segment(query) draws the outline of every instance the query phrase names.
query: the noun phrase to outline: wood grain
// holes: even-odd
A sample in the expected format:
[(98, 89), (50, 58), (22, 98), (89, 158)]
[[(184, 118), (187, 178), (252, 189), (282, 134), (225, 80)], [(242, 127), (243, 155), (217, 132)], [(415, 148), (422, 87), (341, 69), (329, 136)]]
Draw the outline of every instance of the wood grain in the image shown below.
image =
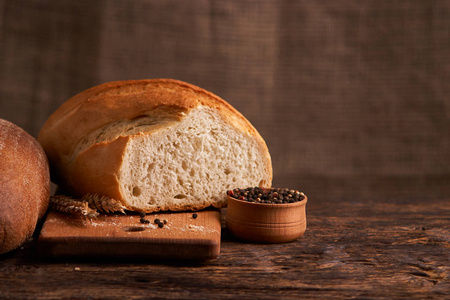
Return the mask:
[[(193, 218), (193, 212), (149, 214), (146, 218), (151, 223), (147, 224), (141, 224), (139, 215), (100, 215), (90, 222), (73, 216), (53, 211), (49, 212), (41, 231), (38, 241), (38, 253), (53, 257), (77, 257), (144, 258), (189, 259), (207, 259), (216, 258), (220, 252), (221, 223), (219, 210), (205, 210), (196, 212), (197, 217)], [(166, 220), (167, 224), (160, 228), (154, 223), (154, 219)]]
[(228, 201), (226, 219), (226, 225), (228, 230), (233, 236), (249, 242), (276, 243), (291, 242), (297, 239), (303, 235), (307, 227), (306, 214), (305, 210), (307, 201), (306, 195), (302, 201), (291, 203), (276, 204), (254, 203), (244, 201), (228, 196)]
[(402, 199), (392, 200), (374, 199), (370, 202), (325, 200), (316, 202), (310, 194), (307, 209), (308, 229), (302, 238), (292, 243), (270, 245), (243, 243), (237, 241), (223, 228), (221, 254), (217, 259), (196, 263), (188, 261), (152, 260), (87, 259), (83, 260), (43, 260), (35, 255), (36, 247), (35, 242), (30, 242), (22, 249), (0, 257), (0, 297), (44, 299), (51, 298), (91, 298), (130, 299), (153, 298), (210, 299), (351, 299), (448, 299), (450, 295), (450, 199)]

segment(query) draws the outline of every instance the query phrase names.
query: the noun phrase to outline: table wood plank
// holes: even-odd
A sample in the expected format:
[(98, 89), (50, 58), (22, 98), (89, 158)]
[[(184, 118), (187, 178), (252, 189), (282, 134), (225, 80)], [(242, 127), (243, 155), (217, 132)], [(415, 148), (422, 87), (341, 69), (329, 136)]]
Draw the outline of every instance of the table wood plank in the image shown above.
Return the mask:
[(311, 298), (406, 299), (444, 299), (450, 297), (450, 199), (423, 200), (419, 199), (359, 201), (316, 201), (312, 197), (307, 206), (308, 229), (302, 238), (292, 243), (270, 245), (242, 243), (234, 239), (226, 229), (222, 230), (221, 254), (218, 258), (202, 262), (161, 260), (88, 260), (45, 260), (35, 255), (36, 248), (35, 241), (26, 244), (23, 248), (0, 257), (0, 297), (7, 297), (40, 299), (51, 298), (150, 298), (253, 299), (272, 299), (277, 296), (286, 299)]
[[(207, 259), (216, 258), (220, 252), (221, 218), (219, 210), (208, 209), (196, 212), (195, 219), (192, 212), (174, 212), (150, 214), (145, 217), (149, 224), (141, 224), (139, 215), (135, 214), (126, 215), (118, 214), (100, 215), (91, 221), (83, 220), (74, 216), (52, 211), (48, 213), (38, 239), (38, 252), (44, 255), (54, 257), (105, 257), (114, 258), (125, 257), (181, 259)], [(153, 221), (157, 219), (167, 223), (160, 228)]]

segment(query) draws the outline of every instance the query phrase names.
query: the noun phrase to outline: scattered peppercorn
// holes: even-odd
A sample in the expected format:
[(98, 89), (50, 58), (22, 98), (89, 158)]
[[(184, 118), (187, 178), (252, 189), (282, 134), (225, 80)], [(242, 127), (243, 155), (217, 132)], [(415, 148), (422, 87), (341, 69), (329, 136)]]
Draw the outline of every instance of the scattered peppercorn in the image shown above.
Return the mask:
[(292, 189), (282, 188), (277, 188), (269, 189), (257, 187), (248, 187), (250, 188), (243, 189), (235, 188), (237, 189), (227, 191), (227, 195), (236, 199), (243, 200), (243, 201), (261, 203), (275, 204), (292, 203), (301, 201), (305, 199), (305, 194), (301, 192)]
[(139, 215), (141, 218), (145, 218), (146, 214), (145, 212), (140, 212)]
[(193, 213), (192, 218), (195, 219), (199, 216), (198, 215), (197, 213)]
[(145, 223), (145, 221), (148, 221), (144, 218), (140, 218), (140, 223)]
[(167, 218), (166, 220), (165, 218), (163, 221), (164, 224), (167, 224), (168, 222)]
[(159, 224), (161, 222), (160, 219), (156, 218), (154, 221), (155, 224)]
[(158, 225), (159, 228), (163, 228), (164, 227), (164, 223), (163, 222), (159, 222)]

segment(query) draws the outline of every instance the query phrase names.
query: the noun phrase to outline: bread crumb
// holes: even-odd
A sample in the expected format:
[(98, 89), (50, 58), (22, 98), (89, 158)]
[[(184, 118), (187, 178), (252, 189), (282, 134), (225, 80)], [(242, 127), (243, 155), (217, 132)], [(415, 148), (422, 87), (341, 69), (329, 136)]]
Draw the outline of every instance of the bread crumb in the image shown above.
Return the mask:
[(150, 224), (146, 224), (145, 227), (151, 229), (155, 229), (158, 227), (154, 224), (148, 223)]
[(188, 228), (191, 230), (196, 231), (204, 231), (204, 227), (203, 226), (199, 226), (190, 224), (189, 226), (188, 224)]
[(82, 270), (78, 267), (75, 267), (74, 269), (75, 271), (79, 271)]
[(212, 229), (202, 226), (195, 225), (189, 224), (191, 225), (187, 225), (187, 229), (189, 229), (191, 231), (206, 233), (213, 233), (213, 232), (217, 233), (218, 231), (214, 229)]

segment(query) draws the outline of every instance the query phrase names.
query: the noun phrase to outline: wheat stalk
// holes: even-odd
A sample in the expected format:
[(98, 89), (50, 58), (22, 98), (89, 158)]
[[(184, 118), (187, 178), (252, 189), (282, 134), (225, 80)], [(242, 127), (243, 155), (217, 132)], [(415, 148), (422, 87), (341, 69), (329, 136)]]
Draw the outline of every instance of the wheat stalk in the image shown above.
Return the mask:
[(93, 209), (96, 209), (100, 211), (109, 213), (120, 212), (124, 214), (125, 214), (125, 206), (123, 206), (121, 202), (117, 201), (116, 199), (105, 196), (101, 196), (97, 194), (85, 194), (81, 199), (81, 201), (85, 201), (89, 203), (89, 207)]
[(86, 218), (90, 220), (97, 217), (100, 214), (95, 210), (90, 208), (88, 202), (84, 201), (78, 201), (70, 197), (62, 195), (58, 195), (50, 197), (50, 208), (53, 210), (74, 215), (80, 217)]

